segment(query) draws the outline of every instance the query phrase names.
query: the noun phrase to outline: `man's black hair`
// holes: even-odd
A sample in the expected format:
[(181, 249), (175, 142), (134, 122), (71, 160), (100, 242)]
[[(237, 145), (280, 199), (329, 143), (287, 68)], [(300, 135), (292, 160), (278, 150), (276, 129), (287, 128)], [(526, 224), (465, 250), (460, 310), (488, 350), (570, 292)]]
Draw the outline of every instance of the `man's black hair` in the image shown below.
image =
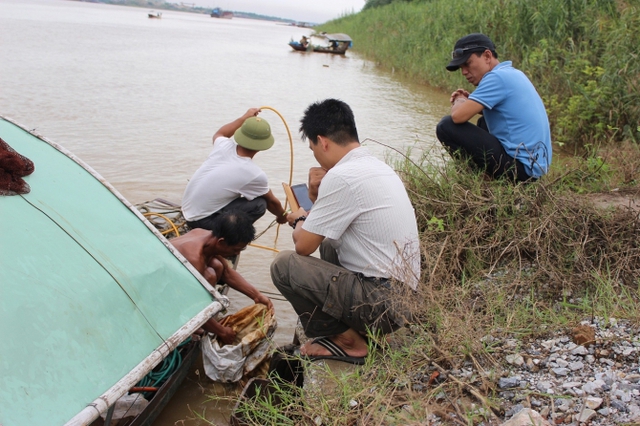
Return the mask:
[(232, 210), (224, 212), (217, 216), (213, 223), (211, 232), (215, 237), (222, 238), (226, 241), (227, 245), (235, 245), (241, 243), (249, 244), (255, 238), (255, 229), (251, 220), (245, 212), (238, 210), (236, 211)]
[(326, 100), (312, 104), (305, 110), (304, 116), (301, 120), (301, 125), (299, 130), (302, 135), (303, 140), (308, 139), (315, 145), (318, 140), (318, 136), (326, 137), (330, 139), (338, 145), (346, 145), (351, 142), (355, 141), (359, 142), (354, 116), (352, 110), (345, 102), (335, 99), (326, 99)]

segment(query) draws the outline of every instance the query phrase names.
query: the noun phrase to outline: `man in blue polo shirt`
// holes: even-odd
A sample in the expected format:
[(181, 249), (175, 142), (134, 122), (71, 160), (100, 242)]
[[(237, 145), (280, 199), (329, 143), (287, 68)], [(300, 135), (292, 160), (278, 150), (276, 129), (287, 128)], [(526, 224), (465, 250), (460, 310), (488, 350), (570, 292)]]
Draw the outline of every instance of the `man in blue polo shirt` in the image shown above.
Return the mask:
[[(460, 70), (469, 83), (478, 88), (472, 93), (460, 88), (451, 94), (451, 115), (443, 118), (436, 128), (437, 137), (452, 155), (459, 155), (493, 178), (505, 178), (515, 182), (534, 181), (548, 172), (552, 157), (552, 150), (548, 117), (542, 101), (533, 85), (524, 73), (512, 67), (511, 61), (500, 62), (493, 42), (485, 34), (473, 33), (461, 38), (456, 42), (450, 63), (445, 67), (450, 71)], [(481, 114), (476, 126), (468, 121), (477, 114)]]

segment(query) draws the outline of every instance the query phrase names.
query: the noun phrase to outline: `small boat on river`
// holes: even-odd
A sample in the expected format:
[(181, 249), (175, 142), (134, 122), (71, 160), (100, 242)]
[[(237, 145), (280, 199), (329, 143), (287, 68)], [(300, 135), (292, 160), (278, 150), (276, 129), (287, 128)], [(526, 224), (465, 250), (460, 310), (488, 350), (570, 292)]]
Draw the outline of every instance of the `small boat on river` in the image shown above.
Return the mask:
[(225, 11), (218, 7), (217, 7), (212, 10), (212, 11), (210, 16), (215, 18), (232, 19), (234, 15), (233, 12), (229, 11)]
[(320, 33), (316, 34), (313, 34), (309, 37), (307, 46), (298, 41), (290, 40), (289, 45), (294, 51), (306, 51), (344, 55), (348, 48), (352, 47), (352, 39), (348, 35), (341, 33), (327, 34), (329, 33)]
[[(63, 147), (5, 117), (0, 116), (0, 153), (3, 161), (12, 156), (30, 164), (16, 179), (6, 179), (6, 162), (0, 163), (1, 182), (10, 183), (6, 190), (0, 190), (0, 234), (2, 238), (0, 249), (0, 320), (3, 341), (0, 347), (0, 424), (4, 426), (29, 425), (89, 425), (102, 415), (105, 422), (111, 418), (117, 401), (136, 394), (150, 394), (150, 402), (140, 412), (133, 425), (150, 424), (166, 403), (188, 367), (199, 352), (199, 346), (188, 343), (193, 334), (206, 321), (229, 305), (227, 299), (208, 283), (139, 210), (88, 165)], [(173, 357), (180, 357), (185, 368), (176, 368), (164, 385), (159, 385), (143, 380)]]
[(161, 12), (157, 12), (151, 11), (148, 13), (148, 17), (154, 19), (160, 19), (162, 17), (162, 13)]

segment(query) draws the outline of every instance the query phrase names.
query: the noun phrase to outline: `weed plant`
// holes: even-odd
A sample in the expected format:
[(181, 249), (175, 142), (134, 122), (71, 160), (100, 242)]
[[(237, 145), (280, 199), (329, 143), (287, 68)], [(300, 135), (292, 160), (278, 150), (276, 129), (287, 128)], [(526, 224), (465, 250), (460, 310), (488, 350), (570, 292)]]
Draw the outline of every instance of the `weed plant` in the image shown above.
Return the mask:
[(459, 73), (449, 73), (444, 69), (455, 41), (467, 33), (482, 32), (490, 36), (496, 44), (500, 60), (510, 60), (530, 77), (547, 107), (552, 129), (552, 138), (557, 146), (580, 152), (586, 145), (612, 144), (625, 140), (637, 143), (640, 139), (640, 62), (637, 48), (640, 44), (640, 7), (636, 0), (478, 0), (471, 2), (467, 0), (377, 1), (371, 0), (362, 12), (342, 17), (318, 27), (318, 31), (348, 33), (354, 40), (354, 49), (384, 67), (402, 72), (410, 77), (450, 92), (460, 87), (472, 89)]

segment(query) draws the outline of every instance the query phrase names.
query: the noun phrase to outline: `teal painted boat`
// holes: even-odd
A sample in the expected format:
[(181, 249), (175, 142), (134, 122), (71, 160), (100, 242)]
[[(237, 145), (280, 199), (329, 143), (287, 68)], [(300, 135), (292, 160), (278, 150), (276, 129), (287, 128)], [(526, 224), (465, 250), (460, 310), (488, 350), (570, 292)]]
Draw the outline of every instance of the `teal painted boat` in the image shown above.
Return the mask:
[(24, 178), (31, 191), (22, 195), (0, 196), (0, 379), (0, 425), (87, 425), (103, 413), (204, 322), (228, 304), (227, 299), (216, 292), (142, 215), (90, 167), (59, 145), (22, 127), (10, 119), (0, 116), (0, 137), (17, 152), (33, 161), (36, 170)]

